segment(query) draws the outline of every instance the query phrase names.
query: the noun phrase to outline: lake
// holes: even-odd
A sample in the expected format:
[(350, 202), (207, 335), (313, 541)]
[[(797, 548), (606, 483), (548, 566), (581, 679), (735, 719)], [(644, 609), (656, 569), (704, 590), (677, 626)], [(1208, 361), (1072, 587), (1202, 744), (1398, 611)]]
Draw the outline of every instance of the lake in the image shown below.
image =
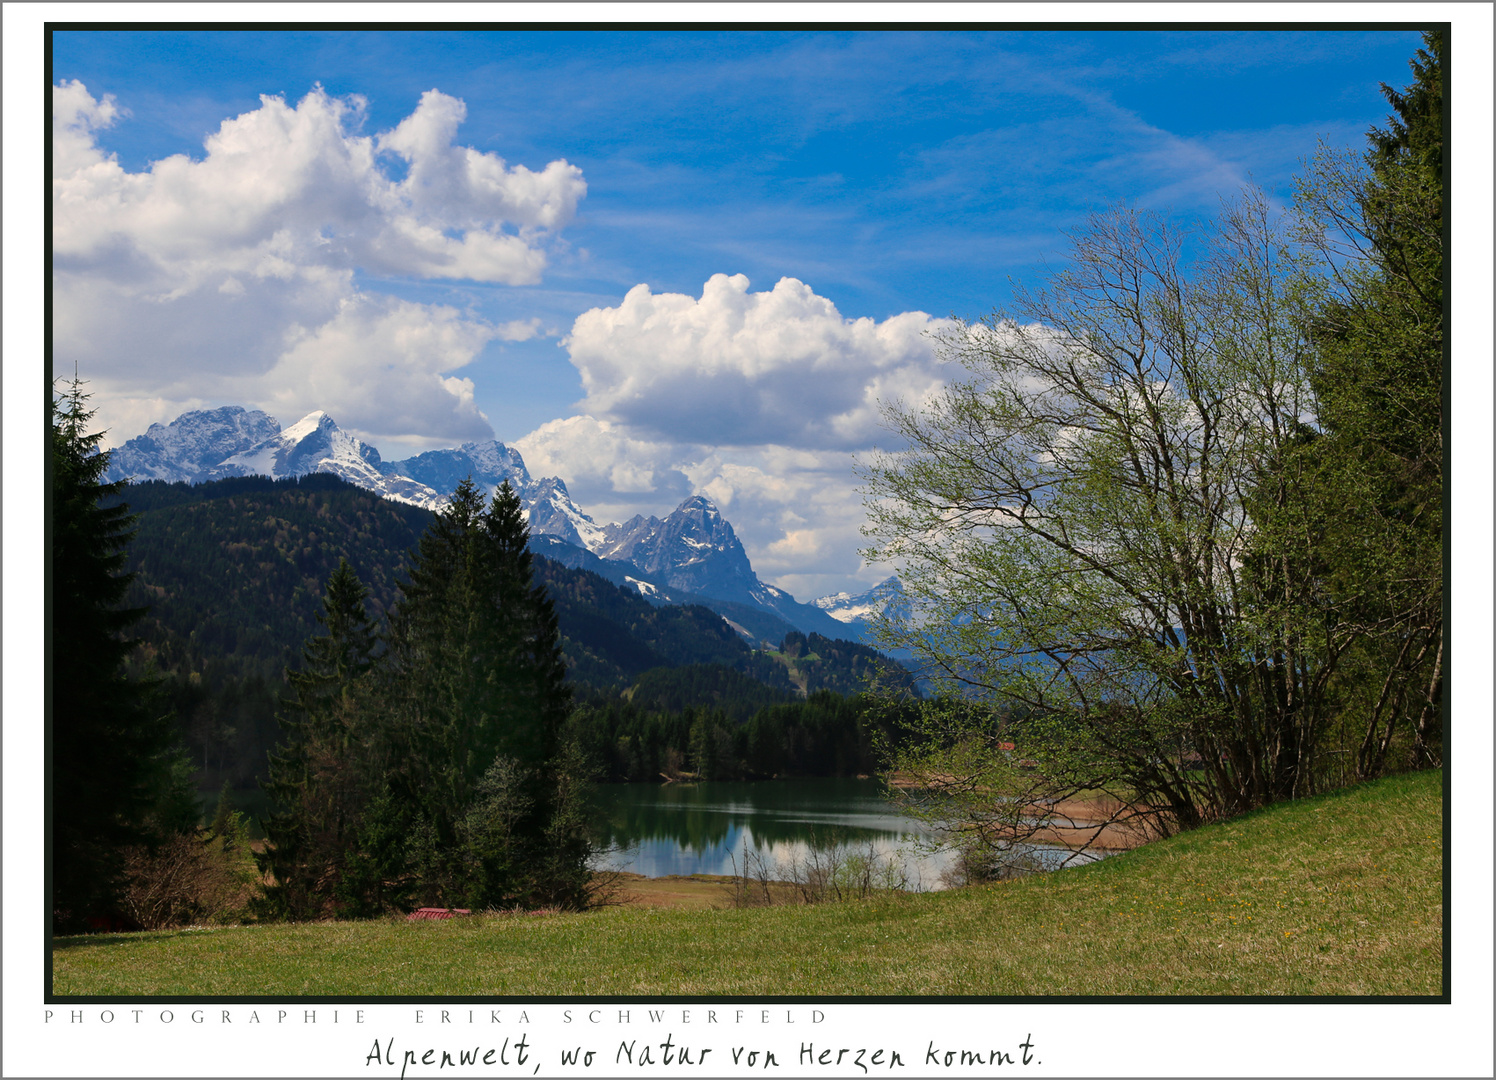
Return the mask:
[(897, 864), (913, 888), (941, 888), (940, 876), (950, 857), (917, 851), (917, 842), (930, 836), (920, 823), (899, 813), (881, 796), (882, 786), (875, 780), (837, 779), (798, 779), (757, 782), (722, 782), (601, 785), (595, 798), (607, 842), (622, 849), (602, 863), (604, 867), (652, 876), (701, 874), (728, 875), (743, 872), (744, 849), (783, 869), (816, 853), (873, 853), (880, 863)]
[[(601, 862), (600, 868), (627, 871), (649, 877), (698, 874), (731, 875), (743, 873), (746, 851), (785, 871), (816, 856), (872, 854), (880, 866), (892, 866), (902, 873), (907, 888), (926, 890), (947, 887), (941, 876), (954, 859), (950, 853), (929, 851), (933, 834), (922, 823), (899, 812), (884, 797), (882, 784), (875, 780), (837, 779), (785, 779), (761, 782), (644, 783), (600, 785), (595, 800), (605, 842), (620, 849)], [(1023, 844), (1023, 854), (1050, 868), (1089, 862), (1101, 856), (1043, 845)]]
[[(788, 869), (797, 861), (803, 864), (814, 853), (839, 855), (872, 853), (879, 864), (895, 866), (912, 889), (943, 889), (942, 874), (952, 861), (950, 853), (934, 854), (919, 844), (934, 838), (925, 826), (895, 809), (884, 797), (880, 781), (849, 779), (785, 779), (761, 782), (643, 783), (599, 785), (593, 799), (604, 842), (620, 849), (602, 860), (599, 868), (628, 871), (650, 877), (697, 874), (732, 875), (743, 872), (745, 848), (772, 866)], [(233, 792), (233, 806), (250, 814), (252, 836), (264, 837), (258, 817), (269, 811), (268, 796), (260, 789)], [(1024, 853), (1055, 866), (1074, 853), (1058, 848), (1024, 844)], [(206, 820), (211, 819), (219, 792), (200, 792)]]

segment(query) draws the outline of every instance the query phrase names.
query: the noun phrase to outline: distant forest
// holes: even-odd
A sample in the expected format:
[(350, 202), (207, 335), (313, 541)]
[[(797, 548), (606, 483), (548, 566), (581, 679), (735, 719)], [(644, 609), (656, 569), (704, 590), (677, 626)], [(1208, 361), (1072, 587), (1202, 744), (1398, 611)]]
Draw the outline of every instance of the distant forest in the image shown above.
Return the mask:
[[(132, 663), (136, 674), (158, 674), (203, 790), (255, 788), (283, 731), (276, 718), (305, 642), (320, 633), (317, 617), (328, 578), (344, 557), (368, 589), (368, 613), (378, 624), (396, 606), (411, 551), (434, 518), (430, 511), (390, 502), (326, 474), (293, 479), (237, 478), (193, 486), (152, 482), (128, 486), (117, 499), (138, 516), (127, 564), (133, 575), (126, 603), (147, 610), (131, 632), (141, 642)], [(791, 632), (774, 652), (756, 651), (715, 613), (701, 606), (655, 606), (597, 575), (536, 556), (535, 580), (545, 587), (557, 611), (568, 678), (578, 705), (570, 725), (600, 780), (640, 780), (686, 772), (724, 778), (800, 775), (858, 775), (875, 770), (869, 705), (859, 696), (876, 682), (913, 692), (913, 680), (903, 668), (865, 645)]]

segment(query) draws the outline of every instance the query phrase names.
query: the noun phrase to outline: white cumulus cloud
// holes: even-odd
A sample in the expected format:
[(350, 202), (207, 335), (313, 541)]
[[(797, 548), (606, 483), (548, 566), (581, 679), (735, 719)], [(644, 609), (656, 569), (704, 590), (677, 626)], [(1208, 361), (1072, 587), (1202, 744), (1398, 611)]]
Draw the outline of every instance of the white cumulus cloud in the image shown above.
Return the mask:
[(585, 414), (550, 422), (516, 442), (534, 475), (561, 475), (575, 498), (601, 521), (668, 512), (687, 494), (706, 493), (729, 517), (759, 575), (804, 599), (863, 580), (869, 586), (888, 571), (861, 567), (857, 555), (865, 515), (853, 467), (856, 453), (890, 441), (880, 407), (896, 401), (916, 405), (945, 385), (935, 336), (952, 324), (916, 311), (879, 320), (843, 317), (832, 301), (795, 278), (782, 278), (770, 291), (752, 292), (746, 276), (718, 274), (705, 283), (700, 298), (635, 286), (617, 306), (591, 309), (577, 318), (563, 344), (583, 379)]
[(520, 164), (509, 168), (499, 156), (452, 144), (458, 127), (466, 115), (466, 103), (433, 89), (423, 94), (417, 109), (393, 130), (379, 137), (379, 149), (395, 152), (408, 163), (407, 177), (395, 188), (400, 200), (441, 220), (478, 228), (495, 221), (509, 221), (522, 228), (557, 229), (569, 223), (586, 188), (579, 169), (562, 160), (550, 162), (539, 174)]
[(57, 370), (77, 368), (92, 382), (101, 420), (123, 438), (191, 403), (218, 400), (265, 408), (287, 420), (298, 408), (321, 408), (368, 437), (431, 444), (492, 433), (474, 404), (472, 382), (455, 374), (491, 340), (522, 341), (538, 333), (538, 320), (517, 320), (498, 326), (449, 306), (398, 300), (380, 291), (379, 278), (460, 279), (511, 286), (540, 282), (552, 236), (572, 220), (587, 187), (578, 168), (560, 159), (537, 171), (455, 142), (466, 105), (436, 89), (424, 93), (412, 113), (387, 133), (363, 135), (364, 103), (359, 97), (337, 98), (316, 87), (296, 103), (264, 95), (258, 108), (227, 119), (205, 139), (201, 156), (172, 155), (133, 173), (99, 145), (100, 134), (129, 114), (112, 98), (72, 80), (53, 87), (54, 341)]
[[(430, 277), (462, 277), (509, 284), (534, 284), (545, 264), (538, 232), (559, 229), (571, 220), (586, 188), (579, 169), (559, 159), (538, 173), (452, 142), (465, 104), (434, 90), (424, 94), (416, 110), (391, 132), (373, 138), (355, 134), (364, 113), (360, 98), (336, 99), (317, 87), (293, 107), (280, 97), (262, 96), (260, 108), (225, 121), (205, 141), (201, 160), (177, 153), (136, 174), (94, 146), (95, 131), (112, 123), (119, 110), (107, 95), (96, 102), (76, 80), (54, 88), (54, 141), (64, 145), (53, 165), (54, 252), (59, 258), (96, 255), (121, 245), (139, 254), (161, 273), (179, 276), (261, 266), (272, 244), (296, 265), (318, 265)], [(406, 164), (405, 178), (396, 182), (385, 173), (380, 153), (398, 155)]]
[(588, 394), (582, 406), (592, 415), (675, 440), (725, 446), (783, 445), (847, 450), (867, 445), (879, 434), (879, 400), (921, 398), (942, 382), (930, 333), (945, 323), (919, 311), (896, 315), (882, 321), (843, 318), (832, 302), (795, 278), (783, 278), (769, 292), (750, 292), (746, 276), (716, 274), (704, 286), (700, 299), (673, 293), (655, 294), (645, 285), (634, 286), (617, 307), (591, 309), (577, 318), (565, 345)]
[(565, 480), (574, 499), (605, 519), (631, 517), (641, 496), (644, 506), (683, 498), (694, 490), (679, 466), (681, 456), (694, 457), (695, 451), (672, 441), (634, 437), (617, 425), (584, 414), (548, 422), (515, 442), (533, 476), (558, 475)]
[(476, 408), (473, 383), (469, 379), (444, 376), (442, 371), (465, 364), (496, 333), (491, 327), (462, 318), (456, 310), (379, 297), (365, 297), (347, 301), (334, 319), (301, 334), (260, 381), (271, 389), (272, 413), (299, 416), (337, 401), (337, 423), (379, 441), (376, 433), (411, 432), (448, 444), (491, 437), (491, 427)]

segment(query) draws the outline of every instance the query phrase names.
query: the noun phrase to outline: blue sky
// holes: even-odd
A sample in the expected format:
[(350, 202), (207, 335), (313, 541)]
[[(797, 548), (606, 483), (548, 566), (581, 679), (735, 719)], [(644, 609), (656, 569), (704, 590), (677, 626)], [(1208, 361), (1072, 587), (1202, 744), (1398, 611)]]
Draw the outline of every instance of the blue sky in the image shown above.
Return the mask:
[(1186, 220), (1208, 215), (1249, 180), (1282, 201), (1317, 142), (1358, 149), (1387, 112), (1378, 83), (1406, 84), (1416, 31), (662, 32), (60, 32), (54, 37), (55, 162), (55, 364), (92, 378), (100, 417), (118, 442), (188, 409), (234, 403), (266, 409), (286, 424), (319, 407), (391, 457), (490, 436), (520, 447), (535, 475), (559, 475), (599, 521), (667, 511), (694, 490), (712, 494), (739, 532), (760, 575), (803, 598), (872, 584), (886, 570), (860, 567), (854, 455), (879, 442), (877, 400), (918, 399), (943, 378), (927, 334), (947, 315), (978, 316), (1010, 303), (1009, 279), (1039, 284), (1088, 214), (1122, 201)]

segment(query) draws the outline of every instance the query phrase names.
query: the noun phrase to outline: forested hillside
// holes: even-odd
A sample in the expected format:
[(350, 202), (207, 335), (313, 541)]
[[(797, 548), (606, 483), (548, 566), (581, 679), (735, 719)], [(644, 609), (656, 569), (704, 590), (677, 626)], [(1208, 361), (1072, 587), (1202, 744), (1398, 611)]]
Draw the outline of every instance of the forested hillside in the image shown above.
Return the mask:
[[(874, 742), (880, 738), (889, 745), (898, 742), (912, 714), (908, 706), (887, 705), (877, 709), (862, 695), (847, 697), (827, 691), (816, 692), (803, 701), (783, 695), (774, 703), (772, 690), (760, 688), (760, 700), (752, 709), (692, 705), (677, 709), (660, 709), (659, 701), (601, 700), (584, 703), (571, 720), (572, 733), (600, 779), (611, 781), (645, 781), (687, 775), (709, 780), (764, 779), (780, 776), (858, 776), (876, 771), (880, 766)], [(668, 678), (681, 674), (679, 670), (658, 673)]]
[(345, 557), (369, 590), (370, 615), (381, 620), (396, 600), (406, 556), (432, 519), (430, 511), (381, 499), (328, 475), (313, 474), (296, 479), (236, 478), (195, 486), (154, 482), (127, 487), (122, 498), (138, 516), (137, 534), (130, 548), (130, 570), (136, 574), (127, 602), (150, 609), (136, 631), (161, 671), (218, 681), (225, 677), (279, 680), (285, 667), (295, 663), (301, 644), (319, 629), (315, 618), (328, 577)]
[[(135, 664), (166, 675), (166, 692), (204, 788), (253, 786), (281, 732), (275, 716), (285, 692), (284, 672), (297, 667), (304, 641), (321, 632), (317, 619), (327, 581), (344, 557), (369, 591), (368, 612), (378, 625), (396, 605), (411, 551), (434, 518), (428, 510), (387, 501), (329, 475), (313, 474), (296, 479), (238, 478), (194, 486), (153, 482), (127, 487), (120, 497), (139, 517), (127, 568), (135, 574), (126, 602), (149, 609), (134, 631), (142, 643)], [(534, 572), (554, 603), (569, 680), (589, 701), (631, 697), (635, 711), (671, 716), (696, 707), (717, 711), (728, 726), (741, 725), (760, 709), (826, 688), (848, 695), (866, 689), (879, 663), (871, 648), (791, 632), (779, 654), (756, 651), (718, 614), (704, 606), (657, 606), (597, 575), (537, 556)]]
[(845, 695), (860, 693), (875, 684), (890, 690), (913, 691), (914, 680), (905, 668), (892, 663), (889, 658), (870, 647), (856, 642), (830, 639), (816, 633), (807, 636), (794, 630), (784, 637), (778, 655), (794, 675), (794, 681), (807, 695), (826, 690)]
[(790, 685), (777, 665), (754, 651), (719, 615), (704, 606), (657, 606), (589, 571), (569, 569), (548, 559), (536, 558), (537, 580), (546, 586), (558, 613), (570, 676), (574, 682), (591, 687), (624, 689), (650, 668), (703, 664), (716, 664), (740, 671), (770, 685)]

